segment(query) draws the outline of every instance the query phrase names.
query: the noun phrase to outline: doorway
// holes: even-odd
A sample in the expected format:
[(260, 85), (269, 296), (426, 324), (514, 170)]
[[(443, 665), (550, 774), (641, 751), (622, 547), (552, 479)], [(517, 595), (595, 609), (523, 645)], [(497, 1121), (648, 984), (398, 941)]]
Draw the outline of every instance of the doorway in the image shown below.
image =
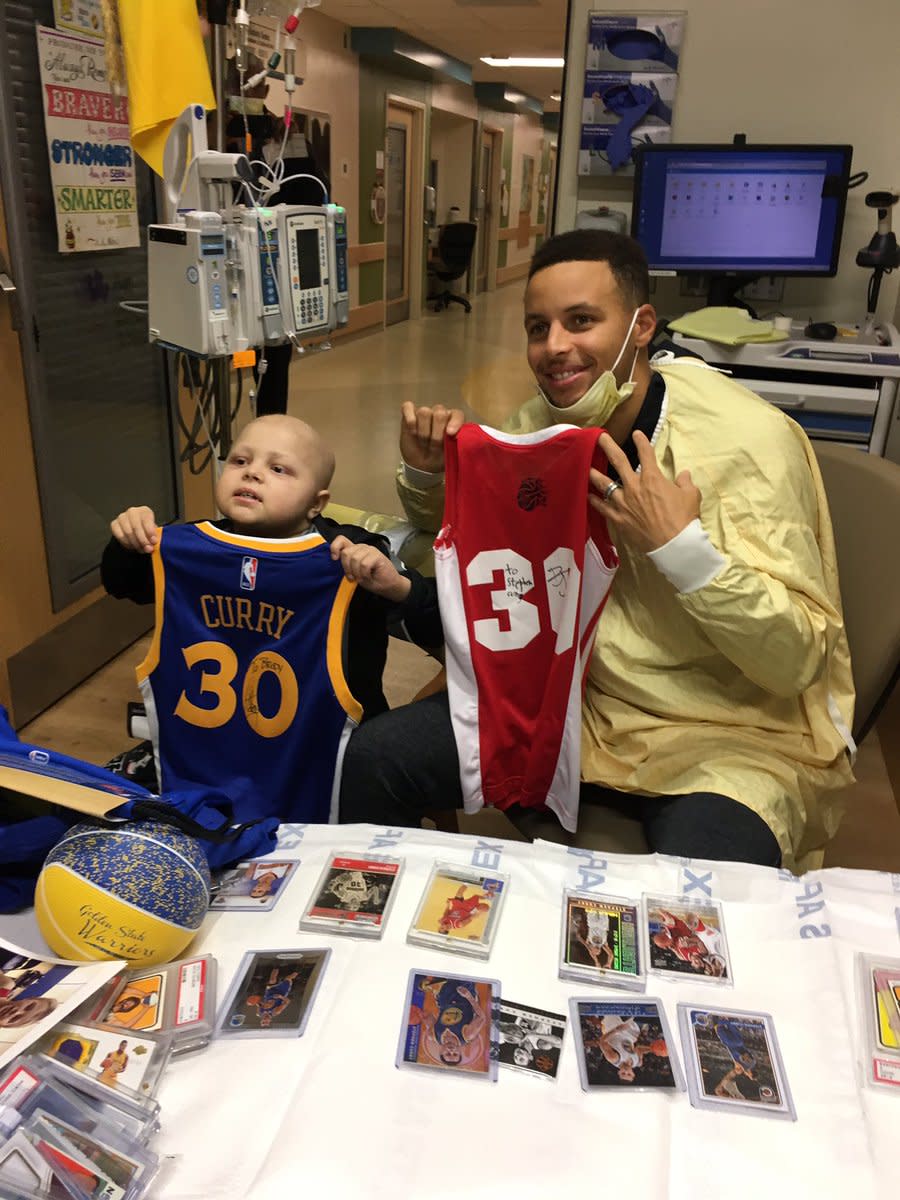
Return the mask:
[(391, 105), (388, 110), (388, 121), (386, 131), (386, 177), (385, 278), (386, 324), (390, 325), (409, 318), (410, 310), (411, 177), (412, 171), (413, 121), (411, 112)]
[(478, 172), (477, 213), (479, 227), (476, 264), (476, 293), (494, 289), (496, 272), (497, 214), (499, 203), (500, 135), (496, 130), (483, 129), (479, 148), (480, 156)]

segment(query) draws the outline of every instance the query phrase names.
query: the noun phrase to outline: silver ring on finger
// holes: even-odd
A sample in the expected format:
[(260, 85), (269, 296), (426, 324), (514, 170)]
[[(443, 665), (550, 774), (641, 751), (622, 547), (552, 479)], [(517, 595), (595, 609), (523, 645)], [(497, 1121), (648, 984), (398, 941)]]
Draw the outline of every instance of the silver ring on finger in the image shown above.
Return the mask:
[(622, 483), (615, 481), (608, 484), (603, 493), (602, 497), (605, 502), (609, 501), (615, 491), (622, 489)]

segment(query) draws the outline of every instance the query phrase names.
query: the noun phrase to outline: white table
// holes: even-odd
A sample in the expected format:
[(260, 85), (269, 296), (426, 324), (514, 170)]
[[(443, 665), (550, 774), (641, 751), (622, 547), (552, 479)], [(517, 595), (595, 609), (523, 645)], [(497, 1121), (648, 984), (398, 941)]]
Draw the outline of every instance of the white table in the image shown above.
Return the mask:
[[(296, 1195), (437, 1200), (597, 1196), (798, 1200), (874, 1200), (900, 1181), (900, 1096), (861, 1088), (856, 1059), (859, 1032), (852, 956), (857, 949), (900, 957), (900, 875), (832, 869), (797, 878), (771, 869), (649, 857), (604, 856), (545, 843), (488, 842), (419, 830), (387, 831), (370, 826), (284, 826), (278, 850), (302, 861), (272, 913), (211, 914), (192, 947), (217, 956), (221, 995), (246, 949), (328, 945), (334, 950), (303, 1038), (222, 1042), (170, 1066), (159, 1092), (163, 1127), (154, 1147), (168, 1160), (152, 1195), (167, 1200), (257, 1200)], [(468, 972), (500, 979), (507, 998), (565, 1013), (570, 996), (603, 991), (557, 979), (561, 889), (567, 885), (638, 898), (642, 891), (717, 897), (723, 902), (736, 986), (650, 980), (647, 993), (662, 997), (677, 1044), (676, 1003), (685, 1000), (772, 1012), (797, 1110), (797, 1123), (691, 1108), (687, 1095), (582, 1093), (570, 1030), (556, 1084), (502, 1069), (496, 1084), (394, 1068), (409, 970)], [(405, 944), (406, 931), (434, 859), (483, 865), (511, 874), (510, 892), (488, 963)], [(365, 850), (403, 856), (407, 865), (382, 942), (296, 932), (299, 915), (331, 849)]]

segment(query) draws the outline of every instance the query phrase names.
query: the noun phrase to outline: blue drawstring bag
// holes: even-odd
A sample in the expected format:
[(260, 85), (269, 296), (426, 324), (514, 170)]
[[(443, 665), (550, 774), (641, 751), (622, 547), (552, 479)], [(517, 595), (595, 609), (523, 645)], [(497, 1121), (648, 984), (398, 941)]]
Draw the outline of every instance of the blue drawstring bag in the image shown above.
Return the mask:
[(6, 710), (0, 705), (0, 912), (13, 912), (33, 904), (35, 883), (47, 854), (70, 826), (84, 820), (86, 815), (103, 823), (149, 820), (169, 823), (201, 842), (211, 870), (219, 870), (244, 859), (257, 857), (274, 850), (279, 822), (275, 817), (236, 825), (230, 820), (231, 806), (226, 794), (210, 789), (192, 789), (158, 796), (124, 777), (78, 759), (20, 741), (9, 722)]

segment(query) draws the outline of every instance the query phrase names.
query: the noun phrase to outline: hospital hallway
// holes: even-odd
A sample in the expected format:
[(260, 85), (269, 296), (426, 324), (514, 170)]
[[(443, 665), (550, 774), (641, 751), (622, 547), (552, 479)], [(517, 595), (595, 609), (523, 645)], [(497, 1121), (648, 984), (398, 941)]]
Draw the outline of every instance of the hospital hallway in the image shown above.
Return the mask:
[[(335, 450), (337, 465), (331, 494), (334, 501), (373, 512), (402, 513), (393, 483), (398, 457), (399, 411), (403, 401), (425, 404), (463, 405), (469, 415), (489, 424), (499, 424), (532, 394), (533, 386), (526, 362), (521, 300), (525, 280), (518, 280), (492, 292), (473, 296), (471, 315), (456, 307), (390, 326), (386, 330), (335, 340), (333, 350), (296, 357), (292, 367), (289, 412), (311, 423)], [(133, 669), (143, 656), (148, 638), (143, 638), (20, 731), (23, 740), (46, 745), (100, 764), (131, 744), (125, 730), (126, 702), (139, 699)], [(895, 870), (900, 859), (900, 814), (876, 731), (862, 745), (855, 768), (859, 783), (849, 795), (847, 817), (826, 855), (826, 865)], [(392, 706), (407, 702), (436, 674), (437, 664), (417, 648), (392, 641), (384, 689)]]

